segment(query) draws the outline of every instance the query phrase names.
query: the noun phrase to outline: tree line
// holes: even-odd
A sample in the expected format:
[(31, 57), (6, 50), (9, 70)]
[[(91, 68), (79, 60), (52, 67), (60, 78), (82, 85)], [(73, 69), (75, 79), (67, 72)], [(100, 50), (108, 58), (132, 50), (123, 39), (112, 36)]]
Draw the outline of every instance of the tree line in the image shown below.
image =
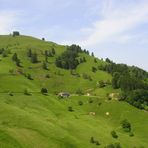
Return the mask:
[(100, 69), (105, 71), (109, 73), (113, 76), (112, 81), (112, 87), (115, 89), (122, 89), (121, 100), (124, 100), (138, 108), (143, 109), (147, 109), (148, 107), (148, 85), (147, 81), (148, 77), (148, 73), (145, 71), (137, 67), (133, 66), (128, 66), (125, 64), (117, 64), (113, 62), (109, 59), (107, 57), (106, 62), (108, 63), (104, 66), (100, 66)]

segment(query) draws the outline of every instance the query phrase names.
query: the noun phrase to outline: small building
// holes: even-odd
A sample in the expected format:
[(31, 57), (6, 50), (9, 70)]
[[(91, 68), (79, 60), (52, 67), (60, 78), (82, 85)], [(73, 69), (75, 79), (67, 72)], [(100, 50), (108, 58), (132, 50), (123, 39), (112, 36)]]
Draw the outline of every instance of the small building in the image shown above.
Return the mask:
[(70, 96), (71, 95), (67, 92), (61, 92), (57, 95), (62, 98), (66, 98)]
[(19, 36), (21, 34), (17, 31), (13, 31), (13, 36)]

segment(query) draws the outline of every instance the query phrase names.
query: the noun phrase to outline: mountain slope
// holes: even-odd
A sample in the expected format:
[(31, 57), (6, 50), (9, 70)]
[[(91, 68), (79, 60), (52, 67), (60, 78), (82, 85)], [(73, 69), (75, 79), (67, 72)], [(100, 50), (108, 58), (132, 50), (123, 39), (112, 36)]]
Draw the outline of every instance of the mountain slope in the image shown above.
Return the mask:
[[(107, 100), (107, 94), (120, 92), (120, 89), (113, 89), (110, 84), (102, 88), (98, 88), (98, 82), (102, 80), (103, 81), (110, 82), (113, 76), (101, 70), (97, 70), (97, 72), (92, 72), (92, 67), (98, 67), (98, 66), (106, 63), (98, 58), (96, 63), (94, 60), (95, 58), (84, 53), (80, 53), (79, 57), (86, 57), (86, 62), (78, 65), (77, 69), (72, 71), (63, 69), (56, 67), (55, 62), (56, 57), (62, 54), (66, 50), (66, 46), (57, 45), (57, 44), (40, 40), (32, 37), (24, 36), (18, 36), (14, 37), (10, 36), (0, 36), (0, 49), (4, 48), (7, 53), (6, 58), (2, 53), (0, 56), (0, 146), (6, 148), (15, 148), (19, 147), (30, 148), (34, 147), (45, 148), (54, 147), (52, 148), (64, 147), (62, 148), (76, 147), (80, 148), (87, 147), (104, 147), (109, 144), (120, 143), (121, 147), (125, 148), (138, 147), (148, 147), (147, 138), (148, 140), (148, 115), (146, 111), (139, 110), (125, 102), (121, 102), (116, 100)], [(55, 56), (48, 58), (48, 70), (42, 69), (42, 61), (45, 61), (44, 54), (44, 50), (52, 50), (54, 47), (56, 53)], [(123, 132), (120, 122), (126, 118), (131, 124), (134, 136), (130, 138), (129, 133)], [(37, 63), (31, 63), (29, 58), (27, 56), (28, 49), (32, 49), (32, 51), (37, 53), (39, 62)], [(56, 94), (63, 91), (71, 92), (71, 98), (59, 99)], [(12, 57), (15, 52), (21, 61), (21, 67), (16, 66), (15, 62), (12, 61)], [(41, 94), (40, 90), (44, 87), (48, 89), (48, 95)], [(117, 139), (113, 138), (110, 133), (114, 129), (119, 137)], [(100, 145), (90, 143), (91, 137), (99, 141)], [(25, 95), (23, 91), (27, 90), (32, 95)], [(30, 74), (33, 80), (28, 79), (26, 75)], [(80, 96), (76, 94), (79, 90), (83, 95)], [(85, 78), (84, 75), (91, 77), (91, 80)], [(72, 107), (73, 111), (69, 111), (69, 107)], [(90, 96), (86, 96), (88, 92)], [(47, 74), (50, 76), (47, 78)], [(80, 106), (80, 100), (82, 103)], [(108, 111), (109, 115), (106, 114)]]

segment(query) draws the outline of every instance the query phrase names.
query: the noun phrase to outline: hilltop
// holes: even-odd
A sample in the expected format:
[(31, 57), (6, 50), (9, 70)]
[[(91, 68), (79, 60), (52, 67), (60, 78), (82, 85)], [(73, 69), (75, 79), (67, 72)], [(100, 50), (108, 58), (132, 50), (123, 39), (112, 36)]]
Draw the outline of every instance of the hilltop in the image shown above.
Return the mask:
[[(145, 98), (140, 102), (134, 99), (135, 91), (147, 88), (148, 77), (145, 71), (135, 67), (130, 67), (116, 64), (108, 59), (104, 60), (95, 57), (93, 53), (91, 54), (87, 51), (76, 45), (69, 46), (65, 46), (32, 37), (19, 35), (13, 36), (9, 35), (0, 36), (0, 147), (5, 148), (33, 148), (31, 147), (47, 148), (51, 147), (56, 148), (64, 148), (103, 147), (121, 147), (125, 148), (138, 147), (148, 147), (147, 138), (148, 140), (148, 122), (147, 103)], [(125, 75), (120, 72), (124, 69), (130, 73), (129, 82), (126, 86), (116, 83), (119, 79), (119, 75)], [(122, 126), (121, 122), (126, 119), (130, 126), (130, 131), (125, 131)], [(134, 97), (131, 101), (127, 96), (125, 100), (121, 95), (123, 92), (131, 91), (130, 98)], [(65, 92), (71, 95), (67, 98), (62, 98), (57, 95), (61, 92)], [(127, 91), (127, 86), (129, 83), (130, 85), (129, 90)], [(130, 79), (135, 73), (135, 79)], [(134, 89), (132, 81), (135, 84)], [(121, 80), (125, 80), (123, 76)], [(144, 110), (137, 109), (139, 108)]]

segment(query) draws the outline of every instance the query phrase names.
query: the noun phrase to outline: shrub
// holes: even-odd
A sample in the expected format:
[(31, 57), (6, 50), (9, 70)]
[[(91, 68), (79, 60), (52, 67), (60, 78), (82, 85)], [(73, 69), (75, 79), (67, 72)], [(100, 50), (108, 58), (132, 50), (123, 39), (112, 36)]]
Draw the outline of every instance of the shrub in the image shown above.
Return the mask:
[(97, 59), (95, 57), (94, 62), (95, 63), (97, 63)]
[(134, 135), (134, 133), (130, 132), (129, 135), (131, 137), (135, 136)]
[(29, 89), (25, 89), (24, 91), (24, 95), (31, 95), (28, 90)]
[(47, 94), (48, 92), (47, 88), (41, 88), (41, 93), (43, 94)]
[(118, 136), (115, 131), (111, 131), (111, 134), (113, 138), (118, 138)]
[(131, 130), (131, 123), (130, 125), (129, 121), (127, 121), (126, 119), (122, 121), (121, 124), (122, 127), (125, 132), (130, 132)]
[(8, 54), (5, 50), (2, 54), (2, 57), (8, 57)]
[(68, 111), (73, 112), (74, 111), (72, 107), (70, 105), (68, 108)]
[(20, 66), (20, 62), (21, 64), (20, 59), (18, 59), (15, 61), (16, 65), (16, 66), (20, 67), (21, 65)]
[(81, 89), (77, 89), (76, 92), (76, 94), (81, 95), (83, 95), (83, 93)]
[(88, 80), (92, 81), (92, 80), (91, 76), (88, 75), (84, 73), (82, 76), (83, 78)]
[(104, 147), (107, 148), (121, 148), (121, 147), (120, 143), (116, 143), (114, 144), (110, 144)]
[(18, 59), (17, 53), (14, 53), (12, 57), (12, 60), (15, 61)]
[(44, 61), (42, 65), (42, 68), (46, 70), (48, 70), (47, 63)]
[(32, 57), (32, 50), (30, 49), (28, 49), (27, 54), (28, 57)]
[(89, 102), (89, 103), (93, 103), (93, 101), (90, 97)]
[(95, 141), (96, 145), (100, 145), (99, 141)]
[(14, 74), (14, 70), (12, 68), (11, 70), (10, 68), (9, 73), (13, 75)]
[(50, 76), (51, 75), (47, 74), (46, 73), (45, 78), (50, 78)]
[(105, 82), (102, 80), (100, 80), (99, 83), (99, 87), (102, 88), (106, 86)]
[(115, 148), (121, 148), (121, 147), (120, 143), (116, 143), (114, 144)]
[(32, 80), (34, 79), (32, 78), (31, 74), (25, 74), (25, 77), (27, 77), (27, 79)]
[(9, 97), (10, 96), (13, 96), (13, 93), (12, 92), (8, 92)]
[(0, 50), (0, 54), (2, 54), (4, 52), (4, 48), (1, 48)]
[(51, 51), (53, 56), (54, 54), (55, 56), (55, 52), (56, 53), (54, 48), (53, 47)]
[(78, 103), (81, 107), (83, 104), (83, 102), (82, 101), (78, 101)]
[(32, 63), (38, 63), (38, 60), (37, 53), (32, 53), (31, 60)]
[(91, 137), (90, 139), (90, 143), (95, 143), (94, 137)]
[(97, 68), (96, 67), (92, 67), (92, 72), (94, 72), (94, 74), (97, 70)]
[(97, 104), (100, 106), (103, 104), (100, 102)]

